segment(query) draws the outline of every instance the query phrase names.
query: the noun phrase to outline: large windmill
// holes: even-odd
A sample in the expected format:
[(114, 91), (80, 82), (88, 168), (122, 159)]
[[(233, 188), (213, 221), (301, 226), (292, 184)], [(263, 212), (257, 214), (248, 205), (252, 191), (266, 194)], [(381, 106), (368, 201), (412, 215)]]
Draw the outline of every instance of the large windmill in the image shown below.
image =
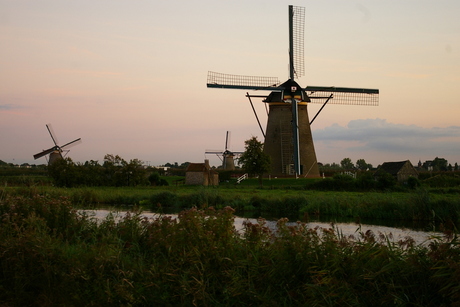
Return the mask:
[(244, 152), (238, 152), (230, 151), (230, 139), (231, 135), (230, 131), (227, 131), (226, 135), (225, 148), (222, 152), (222, 150), (207, 150), (206, 149), (205, 154), (216, 154), (222, 161), (222, 169), (225, 170), (235, 170), (235, 165), (234, 161), (236, 157), (242, 154)]
[(50, 124), (47, 124), (46, 126), (54, 144), (54, 146), (48, 149), (34, 155), (34, 159), (36, 159), (40, 158), (49, 154), (49, 158), (48, 163), (51, 164), (58, 159), (62, 159), (63, 157), (62, 153), (64, 151), (68, 152), (68, 148), (69, 148), (80, 143), (81, 143), (81, 138), (79, 138), (75, 140), (65, 144), (61, 146), (58, 145), (58, 141), (52, 128)]
[[(267, 95), (254, 95), (246, 94), (252, 106), (251, 97), (262, 98), (269, 106), (268, 119), (265, 134), (259, 122), (264, 138), (264, 152), (271, 156), (272, 164), (271, 174), (276, 176), (297, 175), (320, 177), (310, 126), (314, 119), (328, 102), (332, 104), (361, 105), (374, 106), (378, 105), (379, 89), (349, 88), (328, 86), (308, 86), (303, 88), (294, 80), (304, 75), (304, 63), (303, 59), (304, 41), (304, 27), (305, 11), (303, 7), (297, 7), (289, 5), (289, 79), (283, 83), (279, 82), (278, 78), (253, 76), (232, 75), (213, 72), (208, 72), (207, 87), (218, 88), (272, 91)], [(307, 108), (309, 102), (324, 104), (311, 121), (309, 119)]]

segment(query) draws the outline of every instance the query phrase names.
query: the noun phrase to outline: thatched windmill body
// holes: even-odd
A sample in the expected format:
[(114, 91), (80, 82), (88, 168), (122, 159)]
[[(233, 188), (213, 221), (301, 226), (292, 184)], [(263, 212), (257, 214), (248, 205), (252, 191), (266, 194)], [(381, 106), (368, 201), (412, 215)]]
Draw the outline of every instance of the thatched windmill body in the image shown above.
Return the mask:
[[(312, 122), (327, 103), (336, 104), (363, 105), (378, 105), (379, 89), (349, 88), (328, 86), (308, 86), (303, 88), (294, 80), (304, 75), (303, 49), (305, 8), (289, 5), (289, 79), (283, 83), (279, 82), (278, 78), (253, 76), (232, 75), (213, 72), (208, 73), (207, 87), (218, 88), (271, 91), (269, 95), (254, 95), (246, 94), (252, 106), (252, 98), (261, 98), (269, 106), (267, 126), (264, 132), (254, 108), (255, 115), (264, 136), (264, 152), (270, 155), (272, 162), (272, 169), (271, 174), (275, 176), (302, 175), (308, 177), (320, 177), (311, 130)], [(309, 118), (307, 105), (311, 102), (324, 104), (311, 121)]]

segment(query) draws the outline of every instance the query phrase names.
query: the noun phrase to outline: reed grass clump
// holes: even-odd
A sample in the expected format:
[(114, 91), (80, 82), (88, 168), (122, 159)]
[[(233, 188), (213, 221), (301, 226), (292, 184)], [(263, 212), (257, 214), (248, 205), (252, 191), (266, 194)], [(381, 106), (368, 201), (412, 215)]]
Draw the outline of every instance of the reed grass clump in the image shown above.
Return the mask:
[(307, 198), (307, 202), (300, 209), (301, 214), (307, 214), (311, 216), (320, 216), (341, 217), (371, 219), (391, 220), (395, 220), (439, 222), (450, 220), (456, 224), (460, 221), (460, 199), (454, 197), (450, 198), (446, 197), (434, 197), (429, 191), (422, 189), (417, 189), (410, 193), (350, 193), (346, 192), (334, 193), (319, 193)]
[(171, 192), (167, 191), (163, 191), (163, 192), (152, 194), (149, 198), (150, 203), (152, 207), (150, 209), (155, 210), (159, 208), (157, 207), (163, 207), (167, 208), (176, 207), (178, 203), (178, 197), (176, 193)]
[[(163, 214), (149, 220), (138, 211), (132, 211), (121, 217), (111, 215), (100, 221), (74, 210), (68, 198), (53, 198), (37, 195), (25, 197), (7, 195), (0, 197), (0, 303), (9, 306), (38, 306), (123, 305), (140, 306), (163, 305), (277, 305), (374, 305), (450, 306), (460, 303), (460, 250), (458, 237), (450, 228), (445, 235), (426, 245), (417, 245), (409, 238), (396, 243), (381, 234), (356, 232), (354, 236), (344, 237), (332, 225), (330, 229), (310, 228), (306, 223), (288, 224), (286, 219), (280, 219), (276, 229), (268, 228), (262, 218), (256, 223), (245, 222), (243, 232), (236, 231), (234, 224), (234, 210), (228, 207), (218, 210), (211, 207), (201, 210), (194, 208), (183, 211), (175, 218)], [(304, 199), (294, 199), (293, 203), (302, 203)]]
[(77, 206), (94, 206), (100, 203), (101, 203), (101, 199), (99, 196), (93, 189), (89, 188), (80, 188), (82, 189), (78, 189), (73, 192), (70, 199), (73, 204)]

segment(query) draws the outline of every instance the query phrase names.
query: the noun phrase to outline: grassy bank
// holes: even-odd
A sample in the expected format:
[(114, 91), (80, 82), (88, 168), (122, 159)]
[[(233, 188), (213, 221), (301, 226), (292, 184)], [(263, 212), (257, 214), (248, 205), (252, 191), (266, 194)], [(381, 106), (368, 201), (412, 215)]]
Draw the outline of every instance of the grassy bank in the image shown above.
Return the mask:
[(129, 305), (133, 306), (220, 305), (264, 305), (273, 306), (310, 304), (308, 305), (405, 305), (428, 306), (453, 305), (460, 302), (460, 252), (458, 238), (448, 234), (428, 246), (415, 246), (410, 238), (403, 242), (393, 243), (369, 232), (356, 234), (354, 239), (337, 235), (333, 229), (325, 230), (309, 229), (301, 223), (294, 227), (287, 227), (283, 219), (278, 222), (279, 232), (273, 233), (264, 226), (263, 219), (257, 224), (246, 224), (244, 235), (236, 233), (233, 224), (233, 210), (229, 208), (200, 210), (194, 209), (181, 212), (178, 220), (160, 216), (153, 220), (146, 220), (134, 212), (117, 222), (110, 217), (98, 223), (86, 216), (79, 216), (67, 199), (36, 195), (31, 197), (2, 195), (0, 199), (0, 302), (9, 306), (56, 306)]
[(211, 206), (218, 208), (231, 207), (239, 213), (253, 212), (257, 215), (287, 217), (291, 219), (327, 217), (362, 219), (373, 219), (423, 221), (458, 224), (460, 220), (460, 199), (458, 190), (446, 189), (429, 190), (422, 188), (400, 192), (371, 192), (321, 191), (289, 187), (282, 188), (245, 186), (229, 186), (209, 187), (181, 186), (153, 187), (128, 187), (120, 188), (108, 187), (86, 188), (58, 188), (46, 186), (4, 188), (0, 193), (11, 195), (24, 195), (28, 196), (45, 195), (54, 198), (65, 196), (71, 201), (72, 205), (81, 208), (94, 208), (105, 206), (139, 207), (157, 212), (175, 212), (192, 207), (203, 208)]

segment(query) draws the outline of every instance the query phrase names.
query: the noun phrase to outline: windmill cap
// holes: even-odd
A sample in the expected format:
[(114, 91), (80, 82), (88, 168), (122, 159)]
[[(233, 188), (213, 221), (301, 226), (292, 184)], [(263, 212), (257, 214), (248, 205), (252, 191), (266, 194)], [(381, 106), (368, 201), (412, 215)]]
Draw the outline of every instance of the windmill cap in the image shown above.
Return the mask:
[(291, 99), (295, 99), (299, 102), (310, 102), (310, 99), (306, 93), (303, 89), (298, 83), (291, 79), (290, 79), (285, 82), (278, 87), (282, 90), (280, 91), (272, 91), (263, 102), (272, 103), (283, 103), (290, 102)]

